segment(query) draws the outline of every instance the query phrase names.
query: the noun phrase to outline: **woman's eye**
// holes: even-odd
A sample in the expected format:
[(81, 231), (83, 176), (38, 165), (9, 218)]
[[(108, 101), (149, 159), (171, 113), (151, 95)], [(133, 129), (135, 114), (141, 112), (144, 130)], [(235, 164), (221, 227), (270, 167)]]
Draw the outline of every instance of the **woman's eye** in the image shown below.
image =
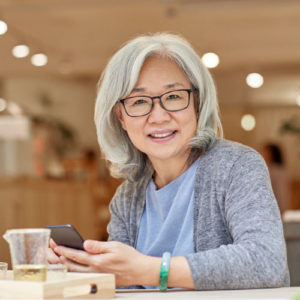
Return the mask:
[(170, 94), (172, 95), (168, 95), (167, 100), (173, 100), (181, 98), (178, 96), (180, 95), (175, 94)]
[(139, 99), (135, 101), (134, 101), (133, 105), (141, 105), (146, 103), (147, 102), (143, 99)]

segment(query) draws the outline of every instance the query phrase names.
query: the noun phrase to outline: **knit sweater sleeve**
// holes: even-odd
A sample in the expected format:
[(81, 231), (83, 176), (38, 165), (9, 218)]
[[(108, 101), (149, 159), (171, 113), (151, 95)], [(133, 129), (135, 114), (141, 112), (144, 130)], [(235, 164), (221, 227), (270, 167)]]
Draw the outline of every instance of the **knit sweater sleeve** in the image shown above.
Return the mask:
[(109, 236), (108, 241), (118, 241), (130, 245), (130, 239), (128, 225), (128, 216), (127, 216), (129, 209), (129, 205), (127, 200), (126, 202), (126, 183), (122, 183), (118, 188), (115, 194), (110, 203), (109, 208), (111, 216), (107, 229)]
[[(255, 151), (248, 151), (239, 156), (232, 165), (224, 181), (224, 190), (219, 205), (226, 226), (232, 239), (232, 243), (212, 249), (197, 252), (186, 256), (193, 278), (195, 289), (233, 289), (279, 287), (289, 285), (289, 279), (285, 244), (279, 211), (273, 194), (267, 169), (263, 160)], [(211, 222), (215, 222), (212, 217)]]
[(135, 246), (138, 230), (139, 223), (144, 209), (146, 188), (149, 181), (151, 177), (151, 173), (145, 172), (145, 176), (138, 180), (134, 182), (126, 180), (119, 186), (113, 198), (110, 203), (109, 207), (111, 216), (107, 229), (109, 236), (109, 241), (118, 241), (126, 244), (131, 246)]

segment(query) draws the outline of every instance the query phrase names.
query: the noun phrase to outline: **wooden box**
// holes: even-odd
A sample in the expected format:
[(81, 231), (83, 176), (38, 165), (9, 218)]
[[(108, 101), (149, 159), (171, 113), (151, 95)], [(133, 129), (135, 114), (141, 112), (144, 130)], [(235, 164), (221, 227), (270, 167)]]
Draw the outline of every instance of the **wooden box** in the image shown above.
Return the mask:
[(115, 297), (115, 278), (113, 274), (87, 273), (67, 273), (65, 277), (61, 279), (42, 282), (20, 281), (12, 280), (12, 271), (8, 271), (5, 280), (0, 280), (0, 299), (49, 299), (53, 298), (60, 299), (89, 298), (111, 298)]

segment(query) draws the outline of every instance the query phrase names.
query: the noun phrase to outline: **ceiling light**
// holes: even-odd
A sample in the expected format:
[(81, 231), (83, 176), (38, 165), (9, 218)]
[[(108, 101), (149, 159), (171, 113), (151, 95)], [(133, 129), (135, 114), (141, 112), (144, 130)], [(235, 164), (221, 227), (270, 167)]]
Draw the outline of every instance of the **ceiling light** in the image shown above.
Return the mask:
[(219, 58), (217, 54), (211, 52), (204, 54), (202, 57), (202, 61), (207, 68), (216, 68), (214, 67), (218, 66), (219, 62)]
[(250, 114), (247, 114), (243, 116), (241, 120), (241, 124), (242, 128), (246, 131), (250, 131), (254, 129), (256, 124), (255, 118), (254, 116)]
[(6, 33), (7, 31), (7, 25), (4, 21), (0, 20), (0, 35), (2, 35)]
[(252, 88), (258, 88), (262, 86), (264, 81), (264, 79), (262, 75), (258, 73), (251, 73), (247, 75), (246, 80), (247, 84)]
[(7, 105), (6, 101), (4, 100), (6, 99), (0, 98), (0, 112), (4, 111), (6, 109)]
[(31, 63), (35, 66), (43, 66), (47, 64), (48, 60), (47, 56), (46, 55), (42, 53), (37, 53), (39, 54), (34, 54), (31, 58)]
[(13, 56), (17, 57), (18, 58), (22, 58), (28, 56), (29, 52), (29, 47), (25, 45), (21, 44), (23, 45), (18, 45), (13, 48), (12, 51)]

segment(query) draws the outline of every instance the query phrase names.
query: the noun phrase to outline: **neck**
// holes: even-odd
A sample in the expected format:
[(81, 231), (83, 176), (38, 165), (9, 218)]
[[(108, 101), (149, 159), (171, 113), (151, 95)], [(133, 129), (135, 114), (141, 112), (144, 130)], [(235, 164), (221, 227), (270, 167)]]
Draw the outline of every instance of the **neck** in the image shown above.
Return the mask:
[(154, 181), (157, 188), (159, 189), (165, 186), (177, 178), (187, 170), (191, 165), (199, 156), (199, 155), (194, 158), (191, 162), (189, 159), (190, 152), (188, 152), (186, 156), (181, 159), (176, 158), (170, 161), (168, 160), (169, 161), (152, 162), (153, 167), (155, 171), (154, 176)]

